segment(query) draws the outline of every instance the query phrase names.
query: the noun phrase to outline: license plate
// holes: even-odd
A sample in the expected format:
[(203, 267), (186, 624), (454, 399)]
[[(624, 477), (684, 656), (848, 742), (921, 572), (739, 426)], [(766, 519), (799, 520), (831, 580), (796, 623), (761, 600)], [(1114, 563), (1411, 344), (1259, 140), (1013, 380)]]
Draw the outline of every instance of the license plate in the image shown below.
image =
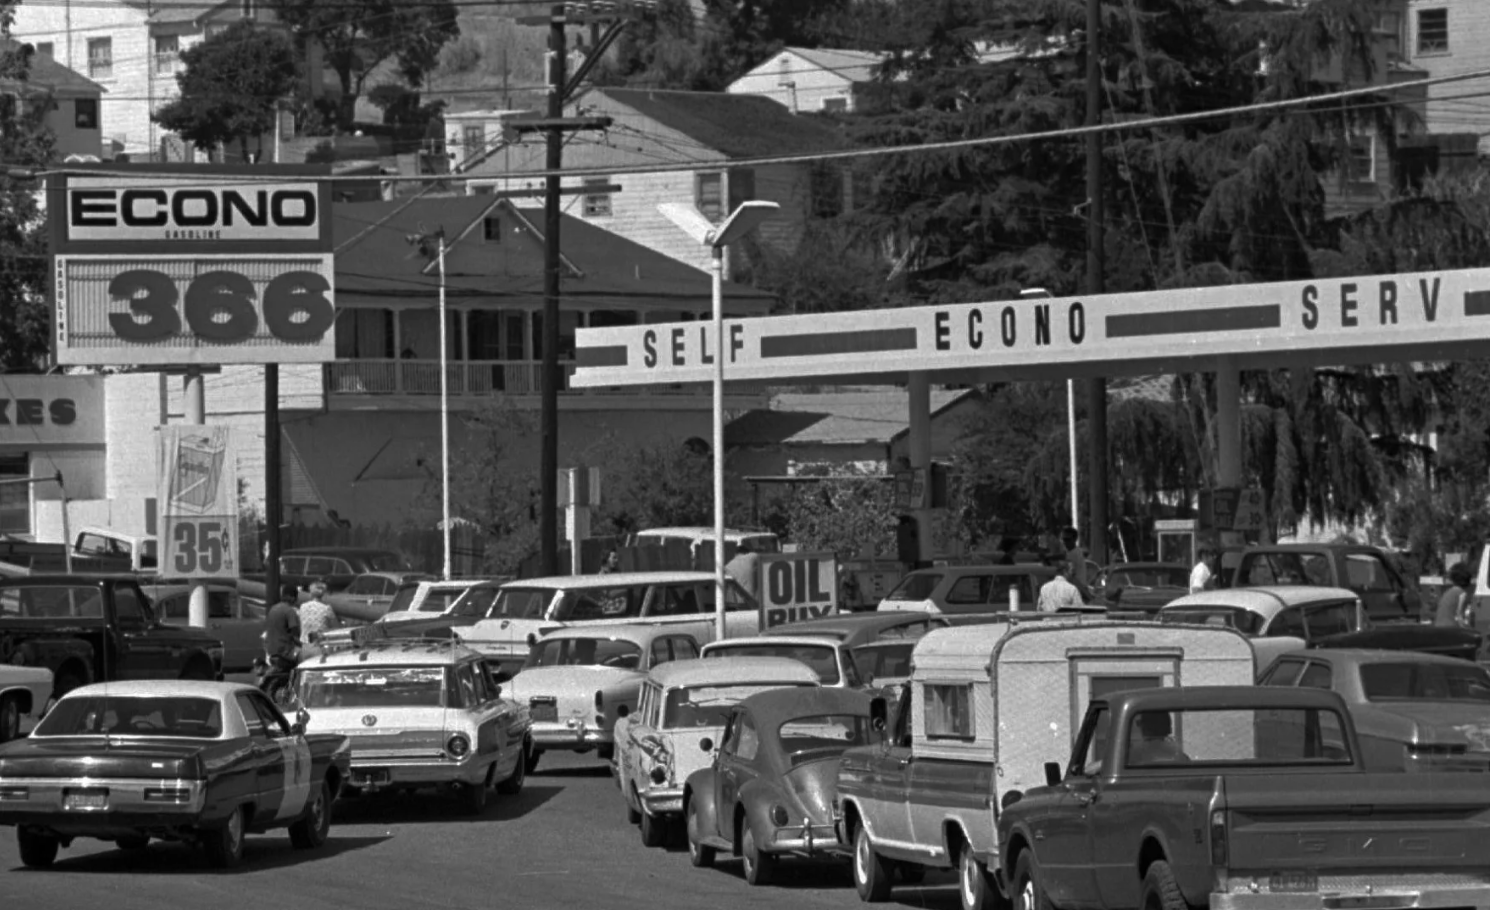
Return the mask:
[(390, 780), (390, 772), (386, 769), (365, 769), (361, 770), (354, 770), (352, 775), (354, 785), (371, 785), (385, 783)]
[(557, 720), (557, 706), (554, 704), (536, 704), (531, 706), (531, 719), (534, 721), (542, 721), (553, 722)]
[(67, 811), (96, 811), (108, 809), (108, 789), (71, 789), (64, 792), (63, 808)]
[(1318, 886), (1317, 873), (1309, 871), (1281, 871), (1271, 873), (1269, 877), (1269, 891), (1277, 893), (1287, 893), (1318, 892)]

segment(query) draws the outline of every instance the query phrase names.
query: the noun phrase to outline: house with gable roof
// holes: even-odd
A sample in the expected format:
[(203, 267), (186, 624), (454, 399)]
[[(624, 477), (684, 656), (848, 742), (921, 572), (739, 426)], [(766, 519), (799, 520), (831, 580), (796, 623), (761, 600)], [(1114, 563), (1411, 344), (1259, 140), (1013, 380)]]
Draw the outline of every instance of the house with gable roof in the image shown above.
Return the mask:
[(856, 87), (872, 80), (875, 68), (886, 58), (886, 54), (866, 51), (819, 48), (786, 47), (733, 81), (724, 89), (731, 94), (747, 94), (770, 98), (794, 113), (809, 112), (853, 112), (857, 109)]
[[(53, 59), (32, 53), (27, 80), (0, 79), (0, 94), (12, 94), (30, 103), (46, 105), (45, 121), (56, 139), (55, 155), (64, 161), (101, 157), (101, 144), (100, 102), (104, 91), (100, 85), (57, 63)], [(0, 40), (0, 47), (9, 53), (20, 46), (16, 41)]]
[[(844, 206), (843, 171), (831, 163), (807, 161), (753, 165), (734, 163), (761, 157), (808, 155), (845, 147), (835, 127), (814, 118), (795, 116), (771, 99), (751, 95), (597, 87), (586, 90), (565, 108), (565, 116), (603, 116), (612, 119), (608, 131), (571, 133), (564, 148), (564, 169), (587, 170), (589, 175), (563, 178), (563, 186), (582, 191), (562, 199), (566, 214), (700, 269), (710, 268), (710, 254), (658, 211), (659, 203), (691, 203), (717, 223), (744, 200), (773, 200), (782, 207), (778, 216), (758, 228), (757, 242), (780, 249), (790, 249), (796, 244), (809, 217), (835, 213)], [(543, 177), (524, 176), (524, 172), (542, 173), (546, 147), (541, 133), (522, 133), (520, 141), (495, 145), (485, 160), (465, 165), (468, 193), (528, 190), (535, 195), (514, 200), (521, 207), (542, 207)], [(726, 253), (726, 276), (738, 274), (738, 250)], [(606, 171), (661, 167), (671, 170), (610, 175)], [(603, 189), (618, 184), (618, 193)]]

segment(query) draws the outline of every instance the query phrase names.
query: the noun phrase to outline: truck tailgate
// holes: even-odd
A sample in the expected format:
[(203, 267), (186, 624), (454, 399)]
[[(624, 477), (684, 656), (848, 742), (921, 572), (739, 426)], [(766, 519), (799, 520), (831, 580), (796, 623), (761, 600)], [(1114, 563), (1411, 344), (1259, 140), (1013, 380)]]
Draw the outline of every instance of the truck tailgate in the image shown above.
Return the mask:
[(1306, 869), (1320, 871), (1431, 869), (1490, 871), (1490, 789), (1478, 776), (1445, 773), (1403, 774), (1353, 774), (1226, 776), (1222, 783), (1227, 810), (1229, 867), (1232, 873)]

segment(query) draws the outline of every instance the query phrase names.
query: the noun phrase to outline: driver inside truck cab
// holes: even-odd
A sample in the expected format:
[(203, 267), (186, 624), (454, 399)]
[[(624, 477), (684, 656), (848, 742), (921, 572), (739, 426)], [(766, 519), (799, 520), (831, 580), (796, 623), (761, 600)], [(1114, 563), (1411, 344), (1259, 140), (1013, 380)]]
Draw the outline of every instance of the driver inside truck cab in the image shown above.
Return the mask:
[(1127, 764), (1135, 766), (1159, 763), (1184, 762), (1191, 760), (1179, 748), (1173, 737), (1173, 721), (1168, 711), (1145, 711), (1139, 713), (1131, 725)]

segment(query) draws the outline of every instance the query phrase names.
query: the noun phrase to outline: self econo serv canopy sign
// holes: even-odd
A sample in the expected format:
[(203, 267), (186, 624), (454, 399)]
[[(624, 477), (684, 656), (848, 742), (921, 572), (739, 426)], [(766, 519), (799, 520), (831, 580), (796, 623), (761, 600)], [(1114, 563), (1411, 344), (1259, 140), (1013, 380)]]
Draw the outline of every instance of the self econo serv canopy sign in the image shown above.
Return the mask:
[(54, 341), (58, 364), (141, 364), (319, 363), (334, 359), (334, 266), (329, 184), (317, 178), (329, 173), (325, 168), (268, 166), (232, 167), (171, 164), (89, 168), (89, 173), (54, 175), (47, 188), (54, 257)]
[(1243, 369), (1309, 363), (1361, 363), (1480, 356), (1490, 353), (1490, 269), (1474, 269), (1115, 294), (727, 320), (722, 346), (714, 341), (712, 324), (701, 322), (581, 329), (577, 332), (575, 388), (710, 381), (721, 348), (727, 380), (862, 380), (925, 370), (943, 381), (978, 381), (1082, 375), (1116, 375), (1205, 368), (1207, 361), (1230, 356)]

